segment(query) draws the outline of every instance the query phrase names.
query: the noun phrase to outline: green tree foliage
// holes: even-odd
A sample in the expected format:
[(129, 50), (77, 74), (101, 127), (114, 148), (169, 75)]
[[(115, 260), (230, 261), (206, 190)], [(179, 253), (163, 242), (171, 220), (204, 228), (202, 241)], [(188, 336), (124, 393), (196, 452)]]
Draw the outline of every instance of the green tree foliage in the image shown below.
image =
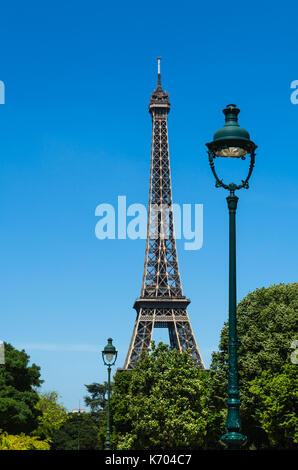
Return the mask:
[(43, 381), (40, 378), (40, 367), (34, 364), (29, 366), (29, 357), (24, 350), (19, 351), (9, 344), (5, 343), (5, 364), (0, 366), (0, 418), (1, 428), (8, 433), (15, 435), (22, 433), (28, 434), (36, 428), (39, 412), (35, 406), (38, 401), (38, 395), (36, 388), (40, 386)]
[[(107, 401), (106, 395), (107, 393), (107, 382), (104, 382), (104, 384), (94, 383), (85, 386), (87, 389), (89, 396), (85, 396), (84, 399), (85, 404), (91, 409), (91, 415), (98, 425), (102, 419), (104, 415), (104, 411), (103, 411)], [(113, 388), (113, 384), (111, 384), (111, 389)]]
[(266, 433), (272, 447), (289, 448), (297, 447), (298, 441), (298, 417), (297, 413), (298, 395), (298, 377), (296, 364), (287, 363), (283, 366), (280, 374), (273, 373), (269, 370), (263, 371), (259, 378), (254, 379), (251, 383), (250, 391), (257, 399), (256, 401), (257, 405), (255, 410), (255, 414), (259, 421), (262, 428)]
[(42, 441), (35, 437), (28, 436), (23, 433), (19, 435), (10, 435), (6, 432), (0, 431), (0, 450), (14, 450), (12, 451), (19, 450), (23, 451), (26, 450), (50, 450), (50, 444), (46, 441)]
[[(120, 399), (118, 401), (116, 396), (117, 403), (115, 409), (113, 409), (113, 404), (115, 402), (111, 399), (111, 422), (115, 421), (117, 424), (117, 429), (114, 428), (112, 440), (116, 442), (119, 436), (123, 435), (131, 429), (131, 421), (127, 414), (127, 408), (126, 396), (128, 392), (128, 386), (130, 381), (131, 373), (130, 371), (122, 371), (121, 373), (117, 373), (117, 395)], [(106, 438), (107, 420), (107, 405), (102, 411), (101, 418), (99, 422), (99, 432), (98, 436), (99, 440), (99, 448), (104, 449), (105, 442)], [(113, 396), (114, 386), (115, 388), (115, 383), (111, 381), (111, 396)], [(107, 394), (107, 382), (105, 382), (104, 385)], [(106, 406), (107, 404), (107, 399), (105, 398)]]
[(99, 450), (98, 429), (97, 423), (89, 413), (69, 413), (67, 421), (56, 431), (53, 433), (52, 446), (52, 450)]
[[(282, 284), (258, 289), (250, 293), (239, 303), (237, 311), (238, 329), (239, 377), (240, 386), (241, 414), (243, 433), (248, 436), (248, 446), (259, 448), (270, 446), (270, 438), (267, 425), (260, 423), (260, 414), (257, 408), (259, 401), (256, 394), (251, 391), (251, 382), (255, 379), (261, 378), (263, 373), (282, 374), (284, 365), (289, 363), (290, 345), (297, 336), (298, 324), (298, 283), (288, 284)], [(211, 376), (211, 384), (209, 392), (210, 409), (214, 409), (218, 417), (226, 408), (227, 388), (228, 350), (228, 325), (225, 324), (220, 337), (219, 351), (213, 354), (210, 370)], [(220, 431), (215, 426), (209, 431), (212, 436), (217, 441), (222, 431), (223, 422)], [(297, 365), (293, 370), (294, 375), (298, 373)]]
[[(98, 449), (104, 449), (104, 445), (105, 439), (107, 418), (106, 411), (108, 385), (106, 381), (103, 384), (93, 383), (89, 385), (85, 385), (90, 396), (85, 396), (84, 399), (85, 404), (91, 409), (90, 415), (98, 427)], [(114, 385), (112, 381), (110, 385), (111, 389), (111, 393), (112, 393)]]
[(117, 373), (114, 379), (114, 391), (111, 401), (114, 433), (111, 438), (118, 449), (168, 449), (201, 448), (204, 444), (207, 417), (204, 392), (207, 379), (207, 373), (194, 366), (193, 360), (187, 352), (181, 353), (175, 350), (171, 351), (169, 347), (161, 343), (156, 347), (153, 341), (151, 354), (145, 353), (133, 371)]
[(43, 439), (50, 441), (52, 440), (54, 432), (60, 428), (64, 424), (68, 418), (68, 415), (66, 410), (62, 405), (58, 403), (58, 394), (55, 392), (49, 392), (39, 395), (39, 400), (34, 407), (41, 413), (38, 417), (38, 425), (37, 429), (33, 433), (33, 435), (38, 436)]

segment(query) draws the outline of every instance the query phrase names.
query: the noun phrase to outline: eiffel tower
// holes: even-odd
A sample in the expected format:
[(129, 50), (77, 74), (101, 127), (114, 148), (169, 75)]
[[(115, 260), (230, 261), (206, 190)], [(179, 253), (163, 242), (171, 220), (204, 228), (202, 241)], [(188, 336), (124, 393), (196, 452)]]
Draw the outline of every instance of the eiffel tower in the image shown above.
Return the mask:
[[(181, 351), (189, 350), (195, 363), (201, 368), (205, 369), (193, 332), (187, 310), (190, 300), (183, 295), (179, 271), (174, 230), (170, 168), (168, 141), (167, 116), (170, 110), (169, 95), (161, 88), (160, 59), (158, 57), (158, 78), (156, 90), (152, 93), (149, 105), (149, 111), (152, 116), (152, 137), (150, 183), (147, 235), (145, 261), (141, 295), (134, 303), (137, 316), (128, 352), (123, 369), (133, 369), (142, 351), (150, 349), (151, 342), (154, 328), (167, 328), (171, 347)], [(167, 223), (165, 223), (165, 212), (167, 216)]]

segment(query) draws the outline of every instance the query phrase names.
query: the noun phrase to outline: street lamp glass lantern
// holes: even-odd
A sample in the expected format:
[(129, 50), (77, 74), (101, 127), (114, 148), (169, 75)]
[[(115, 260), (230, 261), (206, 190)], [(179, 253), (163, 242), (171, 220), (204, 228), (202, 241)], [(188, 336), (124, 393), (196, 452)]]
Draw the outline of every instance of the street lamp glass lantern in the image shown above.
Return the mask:
[(106, 353), (105, 356), (105, 360), (110, 363), (113, 361), (114, 355), (113, 353)]
[(248, 152), (244, 148), (238, 147), (234, 147), (230, 146), (232, 147), (225, 147), (221, 148), (215, 152), (216, 156), (221, 157), (240, 158), (244, 157)]
[(105, 365), (114, 365), (116, 361), (117, 355), (118, 353), (115, 347), (112, 343), (112, 338), (108, 338), (108, 344), (107, 344), (102, 352), (103, 361)]

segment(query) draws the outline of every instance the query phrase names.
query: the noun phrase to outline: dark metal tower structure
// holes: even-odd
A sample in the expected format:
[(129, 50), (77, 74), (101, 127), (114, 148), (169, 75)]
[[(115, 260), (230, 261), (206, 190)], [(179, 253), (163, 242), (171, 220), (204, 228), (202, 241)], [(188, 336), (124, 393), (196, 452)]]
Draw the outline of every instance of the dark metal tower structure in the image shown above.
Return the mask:
[(154, 328), (168, 328), (171, 347), (181, 351), (189, 350), (198, 366), (204, 369), (204, 364), (195, 340), (187, 310), (190, 301), (183, 294), (179, 271), (174, 230), (170, 168), (168, 141), (167, 116), (170, 110), (169, 95), (161, 88), (160, 59), (158, 57), (158, 81), (156, 90), (152, 93), (149, 105), (149, 111), (152, 116), (152, 137), (151, 160), (148, 223), (145, 261), (141, 295), (134, 303), (134, 308), (138, 312), (130, 345), (123, 369), (133, 369), (140, 356), (142, 350), (149, 350)]

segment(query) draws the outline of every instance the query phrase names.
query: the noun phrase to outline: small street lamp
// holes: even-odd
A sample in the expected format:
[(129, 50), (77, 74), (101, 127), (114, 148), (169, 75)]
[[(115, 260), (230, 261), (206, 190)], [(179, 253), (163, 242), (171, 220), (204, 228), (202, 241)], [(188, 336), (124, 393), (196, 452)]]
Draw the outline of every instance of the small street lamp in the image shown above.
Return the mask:
[(80, 402), (79, 404), (79, 409), (75, 409), (71, 411), (73, 412), (71, 413), (78, 414), (79, 419), (78, 420), (78, 430), (77, 447), (78, 452), (80, 449), (80, 432), (81, 418), (81, 414), (87, 413), (86, 412), (86, 410), (80, 408)]
[[(237, 327), (236, 310), (237, 306), (236, 295), (236, 228), (235, 221), (238, 198), (234, 192), (243, 188), (248, 189), (248, 183), (254, 167), (255, 161), (255, 151), (257, 147), (250, 139), (249, 133), (238, 125), (238, 115), (240, 111), (234, 104), (230, 104), (223, 111), (225, 118), (225, 125), (214, 134), (214, 138), (211, 143), (207, 143), (209, 158), (209, 162), (211, 169), (216, 181), (216, 187), (221, 187), (231, 192), (227, 198), (229, 213), (229, 348), (228, 377), (228, 411), (226, 423), (227, 433), (221, 437), (221, 441), (231, 450), (238, 449), (246, 442), (246, 437), (240, 433), (241, 429), (241, 423), (239, 410), (240, 406), (238, 379), (237, 346)], [(219, 178), (215, 169), (215, 160), (217, 157), (243, 159), (249, 158), (249, 168), (246, 178), (242, 180), (240, 184), (232, 183), (226, 184)]]
[(115, 364), (117, 357), (118, 352), (112, 343), (112, 338), (108, 338), (108, 344), (107, 344), (102, 352), (102, 354), (104, 365), (108, 366), (108, 392), (107, 415), (107, 420), (106, 437), (104, 450), (111, 450), (110, 435), (110, 394), (111, 390), (110, 383), (111, 367)]

